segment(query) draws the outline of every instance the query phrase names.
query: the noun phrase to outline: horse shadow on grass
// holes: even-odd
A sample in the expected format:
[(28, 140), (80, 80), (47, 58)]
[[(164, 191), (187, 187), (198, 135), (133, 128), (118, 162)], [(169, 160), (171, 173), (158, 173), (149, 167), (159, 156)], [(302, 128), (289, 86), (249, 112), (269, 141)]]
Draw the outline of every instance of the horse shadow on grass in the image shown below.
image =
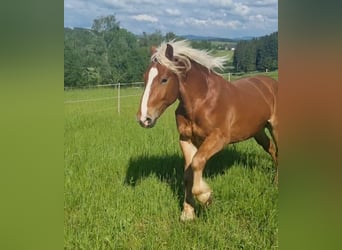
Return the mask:
[[(178, 199), (180, 208), (182, 207), (184, 198), (183, 176), (184, 170), (184, 159), (181, 155), (173, 154), (175, 155), (155, 156), (149, 156), (143, 155), (136, 157), (132, 157), (129, 162), (128, 168), (126, 172), (125, 183), (126, 184), (134, 187), (146, 178), (154, 175), (162, 182), (167, 183)], [(203, 174), (204, 178), (209, 179), (218, 175), (222, 175), (225, 171), (233, 166), (237, 162), (245, 166), (254, 166), (253, 162), (251, 162), (251, 158), (242, 152), (238, 152), (233, 145), (219, 152), (210, 159), (207, 163)]]

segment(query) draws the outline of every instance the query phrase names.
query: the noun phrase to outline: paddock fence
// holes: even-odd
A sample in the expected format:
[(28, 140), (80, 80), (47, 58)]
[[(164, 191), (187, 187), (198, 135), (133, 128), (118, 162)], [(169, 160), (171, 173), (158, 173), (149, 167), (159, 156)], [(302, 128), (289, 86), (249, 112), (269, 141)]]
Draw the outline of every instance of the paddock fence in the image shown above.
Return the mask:
[[(120, 113), (121, 107), (122, 99), (129, 98), (136, 98), (141, 96), (144, 87), (144, 83), (139, 81), (134, 82), (124, 83), (119, 82), (114, 84), (92, 85), (81, 86), (69, 87), (64, 87), (64, 91), (82, 90), (101, 89), (112, 89), (116, 91), (112, 95), (108, 96), (103, 96), (96, 98), (93, 97), (89, 98), (74, 99), (64, 100), (64, 104), (71, 104), (91, 102), (97, 102), (106, 100), (117, 99), (117, 112)], [(260, 74), (260, 72), (249, 72), (248, 74), (242, 73), (226, 73), (220, 75), (227, 80), (230, 81), (244, 76)], [(137, 89), (138, 91), (133, 93), (127, 94), (128, 91), (124, 91), (126, 94), (122, 95), (121, 89), (128, 89), (128, 88), (133, 89)]]
[[(73, 87), (64, 87), (64, 91), (82, 90), (101, 89), (115, 89), (115, 95), (102, 97), (98, 98), (92, 98), (78, 99), (66, 100), (65, 99), (64, 104), (73, 104), (78, 103), (95, 102), (113, 99), (117, 99), (117, 112), (120, 113), (121, 109), (121, 103), (123, 98), (129, 98), (141, 96), (144, 84), (143, 82), (139, 82), (121, 83), (119, 82), (114, 84), (96, 85), (79, 86)], [(124, 88), (134, 88), (139, 89), (139, 93), (124, 95), (121, 94), (121, 89)]]

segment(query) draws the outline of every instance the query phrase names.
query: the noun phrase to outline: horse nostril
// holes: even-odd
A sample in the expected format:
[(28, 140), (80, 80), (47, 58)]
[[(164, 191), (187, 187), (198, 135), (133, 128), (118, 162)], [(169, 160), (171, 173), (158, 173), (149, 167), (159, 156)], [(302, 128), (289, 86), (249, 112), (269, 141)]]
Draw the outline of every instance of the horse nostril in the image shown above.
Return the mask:
[(145, 118), (140, 120), (139, 122), (142, 127), (148, 128), (152, 127), (154, 122), (152, 118), (150, 117), (145, 117)]
[(147, 117), (145, 121), (147, 124), (148, 125), (150, 125), (152, 123), (152, 119), (149, 117)]

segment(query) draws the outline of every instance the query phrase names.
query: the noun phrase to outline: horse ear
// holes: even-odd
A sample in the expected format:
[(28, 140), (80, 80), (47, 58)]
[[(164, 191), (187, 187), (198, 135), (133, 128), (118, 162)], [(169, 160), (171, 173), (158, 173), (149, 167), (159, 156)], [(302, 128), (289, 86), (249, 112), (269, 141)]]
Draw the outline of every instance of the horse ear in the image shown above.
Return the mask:
[(173, 60), (173, 47), (169, 44), (167, 44), (167, 47), (165, 52), (165, 56), (171, 61)]
[(151, 55), (155, 54), (157, 49), (156, 50), (156, 46), (152, 46), (150, 51)]

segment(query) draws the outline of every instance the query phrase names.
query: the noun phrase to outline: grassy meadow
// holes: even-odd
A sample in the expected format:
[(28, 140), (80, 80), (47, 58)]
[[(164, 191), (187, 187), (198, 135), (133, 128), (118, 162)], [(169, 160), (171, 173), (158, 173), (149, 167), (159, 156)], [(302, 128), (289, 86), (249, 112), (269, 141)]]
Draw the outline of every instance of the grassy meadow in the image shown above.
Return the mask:
[(278, 248), (278, 188), (272, 183), (275, 172), (271, 157), (262, 150), (253, 139), (228, 146), (209, 161), (204, 174), (206, 180), (214, 192), (214, 201), (208, 209), (198, 206), (196, 221), (184, 223), (179, 220), (183, 199), (183, 160), (178, 143), (178, 135), (175, 122), (174, 113), (177, 103), (170, 107), (158, 121), (154, 129), (144, 129), (139, 126), (135, 117), (142, 92), (142, 88), (121, 88), (120, 114), (117, 110), (117, 88), (99, 88), (97, 89), (83, 89), (65, 91), (64, 107), (65, 111), (65, 168), (64, 249), (274, 249)]

